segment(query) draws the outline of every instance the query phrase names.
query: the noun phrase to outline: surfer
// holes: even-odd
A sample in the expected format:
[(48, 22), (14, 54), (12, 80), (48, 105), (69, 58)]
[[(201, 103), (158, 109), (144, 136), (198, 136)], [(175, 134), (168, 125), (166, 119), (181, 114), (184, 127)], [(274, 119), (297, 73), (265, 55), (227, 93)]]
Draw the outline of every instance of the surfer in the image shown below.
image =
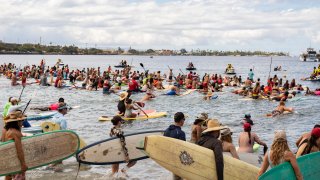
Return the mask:
[(248, 74), (249, 79), (253, 82), (254, 76), (253, 70), (251, 68), (250, 71)]
[[(135, 165), (137, 161), (131, 161), (128, 153), (128, 149), (126, 148), (126, 144), (125, 140), (124, 133), (122, 130), (121, 125), (124, 121), (120, 116), (114, 116), (111, 120), (113, 126), (110, 131), (110, 137), (117, 137), (121, 140), (120, 141), (122, 148), (122, 150), (124, 153), (126, 161), (128, 164), (120, 171), (128, 178), (127, 170), (131, 167)], [(112, 164), (112, 171), (109, 177), (113, 177), (118, 173), (119, 169), (119, 164)]]
[(5, 178), (6, 180), (13, 179), (19, 179), (24, 180), (25, 178), (25, 172), (26, 172), (28, 168), (26, 164), (22, 145), (21, 141), (23, 136), (21, 132), (21, 128), (24, 120), (27, 117), (23, 115), (21, 111), (14, 111), (10, 113), (9, 113), (7, 117), (4, 118), (5, 124), (1, 139), (2, 142), (7, 142), (5, 141), (13, 140), (15, 145), (16, 150), (18, 159), (21, 165), (21, 173), (11, 175), (7, 175)]
[(125, 105), (125, 101), (129, 96), (128, 92), (123, 92), (120, 94), (119, 101), (117, 106), (119, 113), (118, 111), (118, 115), (123, 116), (125, 113), (126, 109)]
[(238, 152), (251, 153), (255, 152), (253, 150), (254, 141), (255, 142), (257, 142), (259, 144), (264, 146), (264, 153), (268, 150), (267, 144), (260, 140), (256, 133), (251, 132), (251, 124), (249, 123), (244, 123), (243, 128), (244, 128), (244, 132), (241, 132), (239, 135), (239, 140), (238, 138), (239, 146)]
[(223, 151), (224, 152), (229, 152), (232, 156), (233, 157), (237, 159), (239, 159), (239, 157), (237, 153), (236, 149), (232, 142), (232, 136), (233, 132), (229, 129), (231, 128), (228, 128), (221, 131), (221, 136), (220, 140), (222, 141)]
[(267, 170), (269, 166), (272, 168), (286, 161), (290, 162), (296, 176), (297, 180), (302, 180), (303, 178), (296, 159), (294, 155), (290, 150), (288, 144), (285, 131), (276, 131), (275, 133), (273, 142), (270, 150), (269, 153), (266, 153), (263, 160), (263, 163), (258, 174), (258, 177), (262, 175)]
[(204, 131), (203, 131), (201, 136), (197, 144), (206, 148), (213, 150), (215, 158), (216, 171), (218, 180), (223, 180), (224, 163), (223, 158), (223, 149), (222, 142), (219, 140), (218, 139), (220, 135), (220, 130), (225, 129), (227, 128), (223, 126), (222, 127), (218, 120), (214, 119), (211, 120), (208, 120), (207, 127), (208, 128)]
[(132, 99), (126, 99), (125, 104), (125, 111), (124, 116), (127, 118), (134, 118), (138, 115), (137, 114), (132, 112), (132, 110), (138, 110), (138, 108), (136, 108), (133, 106)]
[(275, 116), (283, 114), (285, 111), (288, 112), (293, 112), (293, 108), (291, 107), (287, 107), (286, 108), (285, 103), (284, 101), (280, 101), (280, 102), (276, 109), (272, 111), (273, 112), (266, 115), (269, 116), (275, 117)]
[(304, 155), (309, 154), (313, 152), (318, 152), (320, 149), (320, 128), (318, 127), (312, 129), (310, 138), (307, 139), (300, 143), (300, 145), (298, 150), (296, 154), (296, 156), (297, 158)]
[(67, 128), (67, 121), (65, 117), (66, 113), (67, 115), (67, 110), (68, 108), (66, 104), (62, 102), (60, 102), (59, 105), (58, 109), (58, 113), (53, 116), (52, 121), (53, 122), (59, 125), (61, 130), (66, 130)]
[[(174, 116), (174, 124), (170, 125), (166, 130), (165, 129), (164, 136), (173, 138), (178, 139), (184, 141), (186, 141), (186, 137), (185, 132), (180, 128), (184, 125), (185, 119), (185, 117), (183, 113), (181, 112), (176, 112)], [(174, 174), (173, 175), (173, 180), (182, 180), (182, 178)]]

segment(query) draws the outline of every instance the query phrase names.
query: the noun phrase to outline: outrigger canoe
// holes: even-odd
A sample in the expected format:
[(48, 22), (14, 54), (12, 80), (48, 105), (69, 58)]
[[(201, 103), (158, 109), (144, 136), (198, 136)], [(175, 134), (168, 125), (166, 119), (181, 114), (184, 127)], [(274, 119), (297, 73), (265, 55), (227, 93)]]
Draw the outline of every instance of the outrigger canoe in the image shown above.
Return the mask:
[[(121, 117), (125, 120), (144, 120), (158, 118), (163, 117), (167, 115), (167, 112), (159, 112), (147, 113), (148, 117), (141, 112), (143, 114), (141, 114), (135, 118), (129, 118)], [(102, 116), (97, 120), (102, 121), (112, 121), (110, 120), (114, 117), (112, 116)]]

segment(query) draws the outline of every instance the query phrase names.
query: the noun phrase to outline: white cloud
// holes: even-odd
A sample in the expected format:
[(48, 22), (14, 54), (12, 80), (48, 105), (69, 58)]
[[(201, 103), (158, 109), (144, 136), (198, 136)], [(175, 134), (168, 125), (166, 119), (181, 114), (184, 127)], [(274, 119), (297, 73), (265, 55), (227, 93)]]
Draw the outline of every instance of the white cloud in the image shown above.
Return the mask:
[[(163, 2), (148, 0), (139, 1), (113, 0), (52, 0), (46, 1), (36, 0), (22, 1), (14, 0), (10, 1), (0, 0), (0, 19), (1, 23), (0, 30), (0, 38), (9, 41), (14, 41), (18, 38), (22, 41), (34, 42), (38, 40), (41, 35), (46, 42), (77, 44), (96, 44), (101, 46), (105, 45), (109, 47), (126, 46), (132, 46), (137, 48), (160, 47), (174, 48), (178, 49), (183, 47), (190, 48), (205, 47), (209, 49), (231, 49), (235, 47), (254, 50), (266, 47), (265, 42), (268, 42), (271, 46), (284, 51), (288, 49), (299, 52), (311, 41), (320, 48), (320, 25), (318, 21), (320, 14), (320, 6), (316, 6), (296, 8), (298, 5), (288, 1), (271, 0), (267, 1), (255, 0), (256, 1), (238, 0), (192, 0), (178, 1), (174, 0)], [(298, 41), (294, 48), (285, 46), (291, 46), (294, 40)], [(293, 1), (300, 4), (304, 5), (303, 1)], [(304, 43), (300, 41), (306, 39)]]

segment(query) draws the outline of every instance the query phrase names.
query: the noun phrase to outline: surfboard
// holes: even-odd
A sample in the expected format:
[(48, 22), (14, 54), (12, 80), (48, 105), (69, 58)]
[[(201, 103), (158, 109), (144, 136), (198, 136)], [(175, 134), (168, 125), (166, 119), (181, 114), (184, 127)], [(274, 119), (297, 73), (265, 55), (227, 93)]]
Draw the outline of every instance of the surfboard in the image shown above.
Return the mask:
[(34, 120), (40, 120), (52, 118), (57, 112), (58, 111), (53, 111), (55, 112), (48, 112), (31, 115), (28, 115), (26, 119), (29, 121)]
[[(81, 163), (95, 165), (104, 165), (121, 163), (125, 163), (125, 158), (120, 141), (120, 139), (116, 137), (113, 137), (108, 139), (102, 140), (87, 146), (79, 151), (76, 156), (78, 161)], [(131, 160), (141, 160), (149, 157), (145, 153), (135, 147), (141, 147), (141, 144), (143, 144), (145, 137), (151, 135), (162, 135), (164, 131), (146, 131), (144, 132), (134, 133), (125, 135), (126, 147), (128, 151), (130, 161)]]
[[(309, 180), (318, 180), (320, 176), (320, 170), (319, 172), (320, 162), (320, 152), (316, 152), (306, 155), (302, 156), (298, 158), (297, 159), (298, 165), (304, 179)], [(295, 174), (291, 165), (289, 162), (285, 162), (271, 169), (265, 173), (261, 176), (260, 176), (259, 180), (271, 180), (275, 179), (282, 180), (295, 180), (296, 178)]]
[[(79, 147), (79, 139), (77, 134), (72, 131), (63, 130), (65, 131), (55, 131), (47, 133), (43, 133), (32, 136), (24, 137), (22, 141), (22, 145), (26, 163), (28, 170), (47, 165), (53, 163), (61, 161), (70, 157), (76, 153)], [(18, 159), (14, 141), (12, 140), (0, 144), (0, 176), (2, 176), (20, 172), (21, 171), (21, 167), (19, 159)]]
[(189, 94), (197, 90), (195, 89), (190, 89), (188, 90), (179, 96), (184, 96)]
[[(238, 157), (239, 155), (240, 160), (255, 166), (260, 168), (262, 164), (263, 160), (263, 155), (259, 155), (258, 153), (238, 153)], [(225, 152), (222, 154), (232, 157), (231, 153), (227, 152)]]
[(42, 133), (43, 131), (41, 127), (39, 126), (31, 126), (33, 127), (24, 128), (23, 127), (21, 131), (24, 133), (28, 133), (35, 134)]
[[(61, 129), (59, 124), (58, 124), (51, 122), (42, 122), (40, 125), (41, 128), (43, 132), (46, 132), (57, 131)], [(83, 147), (87, 146), (87, 145), (84, 140), (80, 137), (79, 138), (79, 144), (80, 142), (79, 148), (83, 148)]]
[[(156, 136), (155, 135), (146, 137), (144, 149), (153, 160), (163, 167), (177, 175), (181, 177), (186, 179), (207, 180), (217, 179), (215, 163), (213, 151), (209, 149), (187, 142), (175, 139), (162, 136)], [(258, 174), (259, 168), (247, 163), (234, 158), (228, 156), (224, 156), (224, 179), (231, 179), (252, 180), (256, 179)]]
[[(167, 115), (167, 112), (156, 112), (152, 113), (147, 113), (148, 117), (143, 114), (141, 114), (135, 118), (131, 118), (121, 117), (125, 120), (144, 120), (158, 118), (163, 117)], [(114, 117), (112, 116), (102, 116), (97, 120), (102, 121), (112, 121), (110, 120)]]

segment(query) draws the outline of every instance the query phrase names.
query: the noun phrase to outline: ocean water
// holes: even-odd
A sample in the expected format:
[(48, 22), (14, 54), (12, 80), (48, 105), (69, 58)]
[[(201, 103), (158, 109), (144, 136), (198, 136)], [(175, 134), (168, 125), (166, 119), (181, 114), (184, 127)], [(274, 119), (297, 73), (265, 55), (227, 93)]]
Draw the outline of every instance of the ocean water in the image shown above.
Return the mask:
[[(296, 151), (295, 142), (302, 133), (309, 131), (316, 123), (320, 123), (320, 114), (319, 97), (299, 95), (297, 99), (287, 102), (287, 106), (295, 108), (296, 113), (274, 118), (266, 118), (265, 114), (271, 112), (279, 103), (262, 100), (243, 101), (241, 97), (230, 92), (235, 88), (224, 88), (224, 92), (214, 93), (219, 96), (216, 100), (208, 101), (202, 101), (203, 94), (196, 92), (181, 97), (161, 96), (162, 92), (155, 92), (158, 96), (153, 100), (146, 103), (145, 109), (154, 109), (168, 112), (168, 116), (161, 118), (144, 121), (136, 121), (124, 127), (125, 133), (130, 133), (148, 130), (165, 130), (173, 121), (174, 113), (180, 111), (188, 115), (183, 128), (187, 135), (187, 139), (190, 139), (191, 127), (196, 116), (203, 112), (209, 113), (209, 117), (218, 119), (233, 130), (233, 136), (234, 144), (237, 145), (238, 135), (242, 130), (240, 122), (245, 113), (250, 113), (255, 124), (252, 129), (259, 136), (261, 140), (266, 142), (270, 148), (273, 138), (273, 131), (280, 129), (286, 130), (291, 150)], [(12, 62), (22, 66), (28, 64), (39, 64), (43, 57), (48, 65), (52, 66), (59, 58), (72, 69), (80, 69), (88, 67), (99, 67), (103, 70), (109, 66), (117, 65), (122, 59), (126, 59), (128, 63), (134, 66), (133, 70), (142, 71), (141, 62), (150, 72), (157, 71), (168, 74), (169, 67), (174, 69), (174, 74), (187, 73), (185, 68), (191, 60), (201, 77), (206, 73), (211, 73), (223, 74), (227, 64), (231, 63), (235, 68), (237, 75), (242, 75), (242, 80), (246, 78), (250, 68), (254, 70), (255, 79), (259, 77), (262, 83), (266, 84), (267, 77), (276, 74), (284, 79), (290, 80), (295, 78), (296, 82), (309, 87), (313, 90), (320, 87), (320, 82), (300, 81), (301, 78), (309, 76), (315, 66), (319, 64), (315, 62), (301, 62), (295, 57), (273, 57), (270, 72), (271, 57), (206, 57), (184, 56), (155, 56), (151, 59), (147, 56), (67, 56), (59, 55), (53, 56), (45, 55), (0, 55), (0, 64)], [(99, 122), (98, 117), (102, 115), (113, 115), (117, 110), (118, 95), (103, 95), (101, 90), (97, 91), (58, 89), (51, 87), (40, 87), (36, 85), (31, 85), (26, 87), (22, 96), (22, 101), (26, 102), (31, 98), (32, 100), (30, 106), (48, 105), (57, 101), (59, 97), (64, 97), (66, 102), (72, 106), (80, 105), (80, 108), (69, 111), (66, 116), (68, 120), (68, 128), (75, 131), (89, 144), (104, 139), (109, 138), (110, 122)], [(159, 166), (151, 160), (147, 159), (140, 161), (128, 171), (130, 179), (171, 179), (171, 173)], [(64, 172), (58, 173), (41, 168), (27, 172), (28, 179), (75, 179), (79, 167), (74, 157), (64, 161)], [(78, 175), (78, 179), (108, 179), (111, 166), (93, 166), (89, 167), (82, 167)], [(0, 108), (4, 105), (10, 96), (18, 97), (21, 91), (22, 86), (10, 87), (10, 80), (0, 77)], [(274, 72), (273, 68), (280, 65), (287, 71)], [(143, 93), (131, 96), (135, 100), (141, 100)], [(27, 114), (33, 112), (28, 110)]]

